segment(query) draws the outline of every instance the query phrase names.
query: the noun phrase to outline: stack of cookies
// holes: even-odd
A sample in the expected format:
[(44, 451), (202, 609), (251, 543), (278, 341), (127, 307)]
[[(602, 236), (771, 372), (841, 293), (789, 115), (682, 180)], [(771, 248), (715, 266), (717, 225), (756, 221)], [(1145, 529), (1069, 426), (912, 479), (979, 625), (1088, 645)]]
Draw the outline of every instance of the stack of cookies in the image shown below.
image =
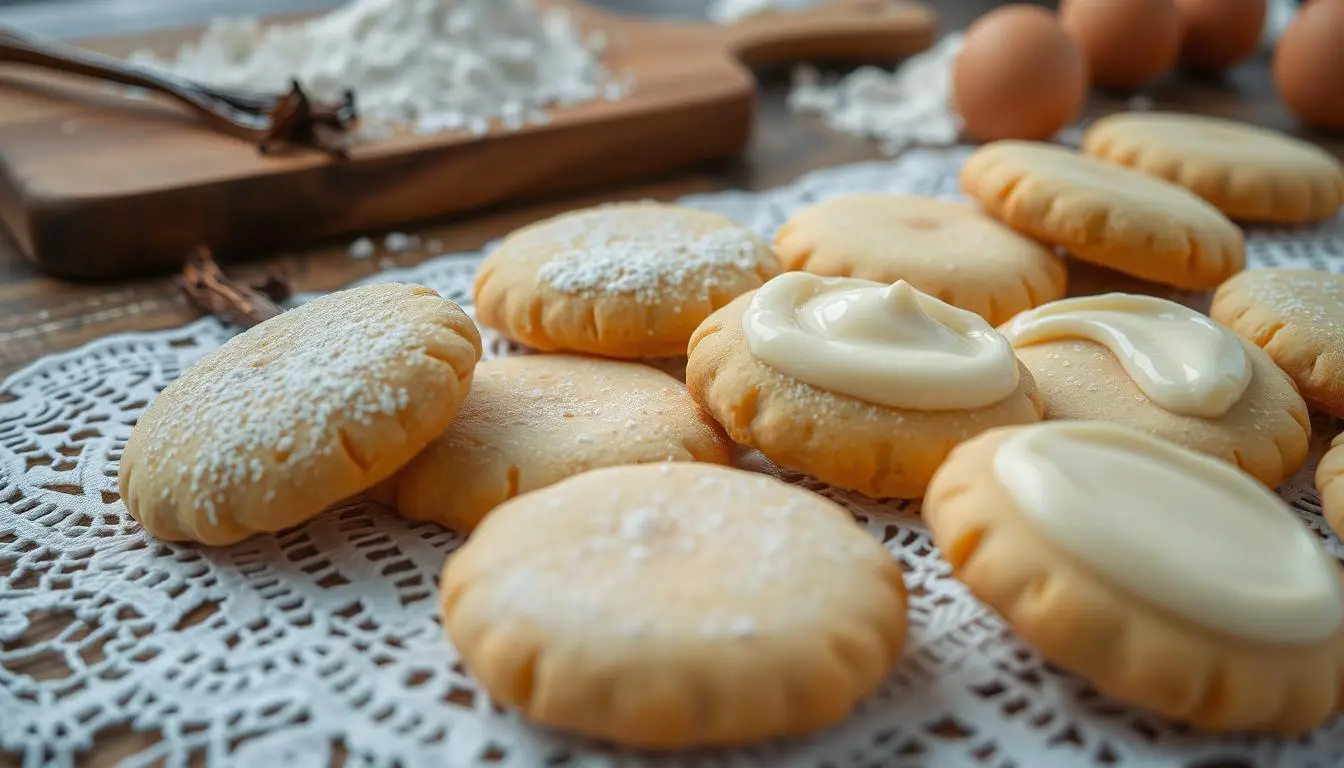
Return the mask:
[[(961, 181), (975, 205), (896, 195), (835, 196), (794, 214), (770, 245), (723, 216), (659, 203), (607, 205), (540, 222), (511, 234), (480, 266), (474, 291), (478, 321), (537, 353), (482, 362), (479, 330), (457, 305), (420, 286), (382, 285), (331, 294), (240, 334), (168, 386), (136, 426), (120, 465), (127, 509), (156, 537), (221, 545), (299, 524), (339, 501), (361, 495), (470, 536), (442, 573), (443, 624), (466, 665), (493, 697), (537, 722), (629, 745), (658, 748), (738, 744), (818, 729), (842, 720), (899, 663), (908, 621), (901, 567), (833, 501), (734, 465), (742, 446), (827, 483), (874, 497), (924, 498), (924, 518), (956, 575), (1031, 644), (1110, 695), (1209, 730), (1307, 731), (1344, 706), (1344, 575), (1273, 489), (1305, 463), (1311, 431), (1308, 404), (1344, 416), (1344, 278), (1322, 273), (1243, 269), (1244, 239), (1233, 219), (1291, 223), (1333, 215), (1344, 201), (1344, 170), (1330, 157), (1286, 137), (1226, 122), (1161, 115), (1120, 115), (1095, 124), (1081, 152), (1010, 141), (984, 146), (965, 163)], [(1186, 292), (1217, 288), (1210, 317), (1167, 299), (1136, 292), (1067, 297), (1069, 257)], [(1323, 459), (1318, 475), (1330, 523), (1344, 526), (1344, 446)], [(685, 356), (685, 382), (643, 362)]]

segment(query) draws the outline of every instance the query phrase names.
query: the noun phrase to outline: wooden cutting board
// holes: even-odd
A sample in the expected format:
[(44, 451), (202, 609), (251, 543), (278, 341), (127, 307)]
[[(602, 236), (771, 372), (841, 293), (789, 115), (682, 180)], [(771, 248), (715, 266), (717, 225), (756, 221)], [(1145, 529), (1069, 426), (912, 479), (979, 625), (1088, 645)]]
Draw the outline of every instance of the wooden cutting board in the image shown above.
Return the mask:
[[(634, 74), (635, 91), (620, 102), (598, 101), (552, 111), (550, 123), (476, 136), (462, 134), (404, 135), (356, 147), (345, 162), (309, 150), (277, 157), (259, 155), (254, 145), (203, 128), (189, 113), (169, 104), (125, 99), (75, 78), (39, 74), (15, 65), (0, 65), (0, 216), (26, 256), (48, 274), (84, 281), (178, 268), (187, 250), (202, 243), (225, 253), (285, 247), (459, 213), (503, 201), (547, 195), (662, 171), (738, 153), (749, 141), (756, 87), (747, 65), (809, 60), (890, 61), (928, 47), (935, 35), (934, 15), (925, 7), (906, 0), (838, 0), (800, 12), (754, 17), (732, 25), (660, 22), (605, 13), (574, 0), (562, 0), (585, 30), (603, 30), (610, 42), (604, 57), (610, 72)], [(84, 46), (117, 56), (144, 45), (168, 51), (195, 33), (183, 31), (139, 38), (90, 41)]]

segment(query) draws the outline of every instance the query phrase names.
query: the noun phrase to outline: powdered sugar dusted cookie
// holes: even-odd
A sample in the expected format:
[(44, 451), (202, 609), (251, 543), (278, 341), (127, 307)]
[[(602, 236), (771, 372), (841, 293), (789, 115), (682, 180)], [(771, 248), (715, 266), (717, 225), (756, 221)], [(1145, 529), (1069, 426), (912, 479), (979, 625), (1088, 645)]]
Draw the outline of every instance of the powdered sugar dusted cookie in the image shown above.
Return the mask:
[(904, 280), (917, 289), (959, 308), (974, 312), (996, 326), (1021, 311), (1065, 296), (1066, 276), (1063, 261), (1043, 245), (1017, 233), (966, 204), (905, 195), (865, 194), (833, 196), (797, 212), (781, 228), (775, 237), (775, 248), (785, 268), (827, 276), (853, 277), (887, 283)]
[(982, 146), (964, 163), (960, 177), (962, 188), (996, 218), (1016, 230), (1048, 244), (1061, 246), (1078, 258), (1149, 281), (1186, 289), (1210, 289), (1243, 268), (1245, 259), (1244, 237), (1236, 225), (1203, 199), (1174, 184), (1053, 145), (1015, 141), (1001, 141)]
[(1171, 301), (1135, 294), (1107, 294), (1061, 300), (1024, 313), (1001, 328), (1014, 345), (1017, 356), (1033, 375), (1047, 419), (1108, 421), (1128, 426), (1237, 465), (1267, 485), (1276, 487), (1300, 468), (1309, 452), (1310, 427), (1306, 405), (1292, 382), (1264, 352), (1198, 312)]
[(1282, 223), (1300, 223), (1328, 218), (1336, 214), (1344, 202), (1344, 166), (1334, 156), (1315, 145), (1277, 131), (1223, 119), (1186, 114), (1129, 112), (1106, 116), (1093, 124), (1083, 138), (1082, 151), (1108, 161), (1117, 163), (1185, 187), (1235, 219)]
[(1333, 415), (1344, 417), (1344, 276), (1321, 271), (1298, 269), (1256, 269), (1241, 274), (1223, 284), (1215, 294), (1210, 313), (1217, 320), (1262, 348), (1294, 381), (1305, 398), (1312, 404)]
[(477, 329), (460, 307), (422, 286), (386, 284), (333, 293), (271, 319), (235, 337), (190, 368), (151, 403), (134, 428), (120, 463), (120, 490), (127, 509), (151, 534), (166, 540), (190, 540), (217, 545), (234, 543), (256, 532), (276, 531), (304, 522), (332, 504), (364, 490), (392, 474), (447, 426), (467, 392), (482, 347)]
[(704, 318), (742, 292), (756, 288), (780, 270), (768, 245), (750, 231), (717, 214), (658, 203), (612, 204), (562, 215), (527, 227), (509, 236), (481, 265), (473, 292), (480, 322), (528, 346), (545, 351), (572, 351), (626, 358), (684, 355), (689, 336)]
[(507, 500), (595, 467), (669, 461), (703, 461), (726, 464), (732, 461), (733, 447), (716, 423), (690, 396), (683, 384), (665, 373), (637, 363), (564, 355), (525, 355), (482, 362), (476, 369), (472, 390), (450, 427), (393, 478), (395, 503), (400, 513), (413, 519), (435, 521), (461, 532), (471, 531), (490, 510)]
[(1017, 362), (1007, 341), (978, 316), (920, 293), (903, 281), (890, 285), (848, 278), (826, 278), (796, 271), (777, 277), (755, 293), (742, 296), (706, 320), (692, 338), (687, 369), (687, 385), (736, 441), (756, 448), (777, 463), (874, 497), (921, 497), (932, 474), (954, 445), (990, 427), (1035, 422), (1041, 416), (1031, 375)]
[(1237, 468), (1127, 427), (1095, 422), (1049, 423), (987, 432), (955, 450), (933, 480), (921, 514), (954, 574), (1048, 660), (1089, 680), (1104, 694), (1210, 730), (1303, 733), (1340, 711), (1344, 692), (1344, 605), (1340, 564), (1324, 552), (1319, 540), (1280, 499)]
[(815, 730), (842, 720), (857, 702), (873, 693), (900, 657), (907, 625), (904, 583), (897, 561), (840, 507), (822, 497), (759, 474), (704, 464), (683, 463), (606, 468), (589, 472), (507, 502), (491, 513), (459, 551), (449, 558), (442, 577), (443, 622), (466, 667), (492, 697), (540, 723), (639, 747), (672, 748), (737, 744)]

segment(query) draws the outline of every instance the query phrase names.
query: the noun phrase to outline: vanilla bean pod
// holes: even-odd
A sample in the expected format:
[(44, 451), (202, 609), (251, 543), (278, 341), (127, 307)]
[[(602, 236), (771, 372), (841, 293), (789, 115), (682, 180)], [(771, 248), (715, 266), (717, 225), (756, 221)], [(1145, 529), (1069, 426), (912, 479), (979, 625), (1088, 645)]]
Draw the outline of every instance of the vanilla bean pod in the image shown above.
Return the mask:
[(228, 323), (249, 327), (256, 325), (285, 311), (277, 305), (292, 294), (291, 286), (279, 276), (270, 276), (256, 286), (236, 281), (224, 274), (207, 247), (199, 247), (190, 254), (177, 281), (190, 301), (200, 309)]
[(186, 79), (133, 66), (113, 58), (30, 39), (9, 30), (0, 29), (0, 63), (20, 64), (52, 71), (83, 76), (155, 92), (176, 100), (195, 111), (211, 127), (224, 133), (254, 142), (264, 152), (286, 145), (310, 146), (338, 157), (347, 156), (345, 133), (357, 120), (353, 93), (347, 91), (341, 101), (329, 103), (312, 101), (295, 80), (286, 94), (274, 95), (210, 88)]

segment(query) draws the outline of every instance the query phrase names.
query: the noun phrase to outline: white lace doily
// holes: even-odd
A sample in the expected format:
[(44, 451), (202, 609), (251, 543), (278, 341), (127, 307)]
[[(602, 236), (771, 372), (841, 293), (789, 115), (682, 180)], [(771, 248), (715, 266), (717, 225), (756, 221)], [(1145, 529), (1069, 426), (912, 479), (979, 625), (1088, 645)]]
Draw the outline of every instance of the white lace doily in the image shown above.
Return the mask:
[[(355, 506), (327, 514), (301, 528), (219, 550), (159, 543), (143, 534), (117, 498), (117, 462), (134, 421), (157, 391), (232, 332), (208, 318), (176, 330), (115, 336), (44, 359), (0, 384), (0, 749), (22, 757), (24, 767), (72, 765), (85, 759), (102, 734), (132, 730), (150, 734), (123, 765), (328, 766), (342, 757), (354, 766), (786, 766), (844, 768), (887, 766), (1321, 766), (1344, 766), (1344, 717), (1299, 740), (1203, 736), (1107, 700), (1078, 679), (1047, 665), (951, 578), (910, 505), (876, 503), (790, 474), (787, 479), (839, 499), (906, 565), (912, 629), (904, 662), (879, 693), (841, 726), (811, 737), (747, 750), (667, 756), (635, 755), (537, 729), (492, 705), (461, 667), (437, 620), (436, 579), (458, 537), (431, 525), (413, 524), (380, 510)], [(697, 195), (685, 203), (722, 212), (768, 235), (797, 207), (834, 193), (881, 190), (956, 197), (956, 175), (965, 150), (912, 152), (901, 159), (822, 171), (774, 192)], [(1306, 266), (1344, 271), (1343, 219), (1307, 230), (1253, 232), (1248, 238), (1251, 264)], [(477, 254), (447, 256), (373, 278), (422, 282), (466, 305)], [(1342, 557), (1344, 549), (1322, 524), (1308, 468), (1284, 488), (1283, 495)], [(1336, 426), (1318, 422), (1317, 454)], [(510, 348), (495, 338), (488, 353), (507, 354)]]

